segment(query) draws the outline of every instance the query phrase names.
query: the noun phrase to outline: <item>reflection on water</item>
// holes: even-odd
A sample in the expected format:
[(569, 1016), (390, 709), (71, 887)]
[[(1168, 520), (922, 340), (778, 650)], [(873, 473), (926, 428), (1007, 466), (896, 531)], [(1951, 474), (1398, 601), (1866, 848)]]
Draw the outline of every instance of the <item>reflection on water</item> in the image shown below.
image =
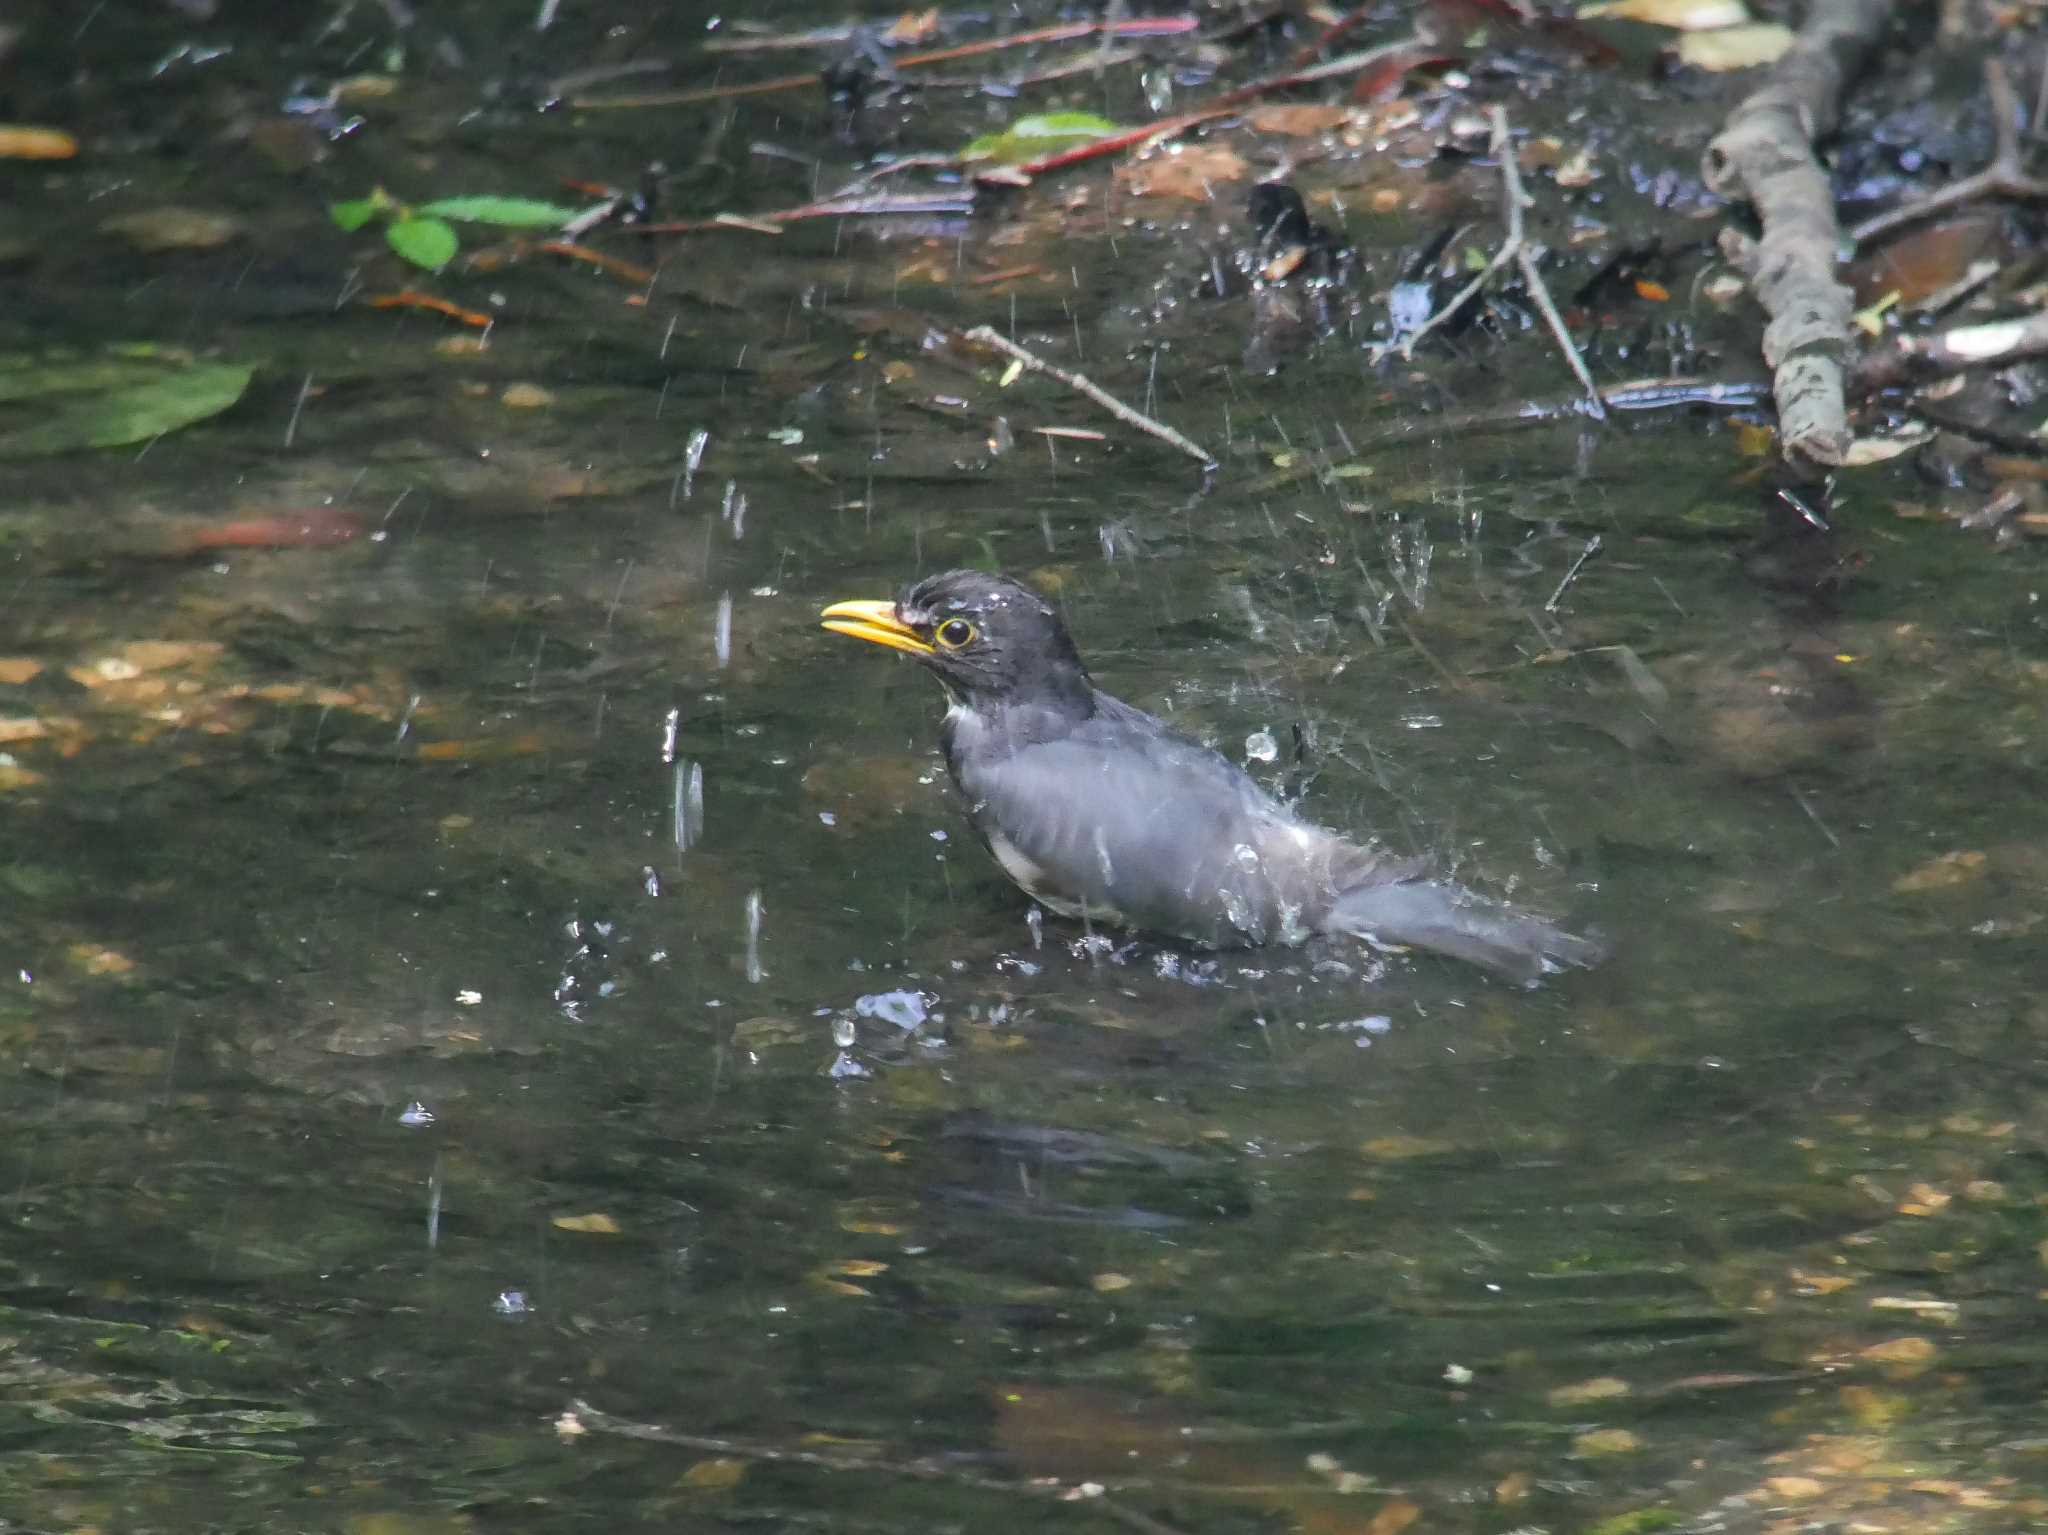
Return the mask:
[[(1097, 1476), (1174, 1529), (1760, 1528), (1776, 1518), (1998, 1529), (2037, 1523), (2041, 1160), (2039, 943), (2041, 622), (2023, 573), (1912, 523), (1833, 613), (1802, 610), (1739, 579), (1723, 533), (1747, 515), (1725, 443), (1691, 421), (1584, 439), (1570, 428), (1381, 453), (1356, 477), (1289, 476), (1387, 403), (1342, 347), (1252, 380), (1208, 317), (1164, 316), (1158, 398), (1228, 459), (1213, 491), (1150, 446), (1028, 433), (1070, 419), (1051, 391), (1002, 403), (1022, 448), (992, 456), (988, 380), (922, 349), (895, 247), (850, 230), (690, 247), (644, 310), (598, 279), (521, 268), (487, 352), (446, 348), (426, 320), (334, 305), (350, 249), (252, 217), (251, 245), (161, 265), (109, 249), (76, 268), (33, 254), (48, 313), (7, 318), (10, 347), (140, 328), (272, 359), (243, 407), (148, 449), (19, 465), (0, 539), (0, 790), (5, 799), (0, 1180), (14, 1237), (0, 1253), (11, 1447), (3, 1504), (36, 1528), (635, 1523), (864, 1529), (1078, 1521), (969, 1479)], [(817, 608), (959, 562), (1003, 565), (1056, 594), (1104, 684), (1230, 752), (1314, 816), (1438, 858), (1475, 885), (1597, 922), (1619, 948), (1608, 967), (1524, 994), (1447, 963), (1325, 944), (1275, 954), (1197, 955), (1031, 913), (965, 832), (932, 749), (941, 702), (922, 674), (816, 633)], [(1020, 304), (1020, 336), (1130, 324), (1144, 230), (1076, 278), (1113, 319), (1042, 295)], [(164, 538), (295, 505), (343, 507), (370, 533), (280, 549)], [(585, 176), (596, 152), (543, 119), (444, 150), (477, 177), (510, 144)], [(936, 1479), (745, 1459), (817, 1435), (845, 1457), (939, 1467)], [(678, 1449), (557, 1420), (576, 1401), (734, 1447)], [(82, 218), (84, 168), (28, 191), (53, 220)], [(336, 181), (375, 181), (367, 158), (328, 162)], [(548, 410), (506, 404), (518, 382), (544, 384)], [(192, 164), (194, 203), (233, 195)], [(935, 311), (984, 302), (935, 285)]]

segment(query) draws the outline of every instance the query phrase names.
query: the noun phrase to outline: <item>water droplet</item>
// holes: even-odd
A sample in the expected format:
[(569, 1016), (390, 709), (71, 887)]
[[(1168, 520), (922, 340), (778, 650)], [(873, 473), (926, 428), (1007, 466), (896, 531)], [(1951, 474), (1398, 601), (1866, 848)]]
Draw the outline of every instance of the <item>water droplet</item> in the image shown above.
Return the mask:
[(750, 983), (758, 984), (766, 977), (760, 961), (759, 947), (764, 907), (760, 890), (749, 891), (745, 901), (746, 941), (745, 974)]
[(430, 1126), (436, 1122), (436, 1115), (420, 1102), (413, 1101), (397, 1116), (400, 1125), (410, 1128), (418, 1128)]
[(661, 760), (665, 766), (674, 763), (679, 731), (680, 713), (679, 708), (671, 708), (665, 716), (661, 750)]
[(672, 834), (674, 843), (679, 851), (686, 851), (701, 840), (703, 825), (703, 777), (701, 765), (694, 762), (677, 762), (674, 769), (672, 801)]
[(1269, 731), (1262, 729), (1247, 735), (1244, 748), (1247, 759), (1263, 763), (1271, 763), (1277, 760), (1279, 753), (1277, 741)]
[(729, 664), (731, 652), (732, 600), (730, 591), (721, 595), (716, 611), (713, 642), (717, 665), (722, 669)]
[(828, 1071), (828, 1075), (835, 1080), (868, 1078), (872, 1075), (870, 1071), (845, 1053), (841, 1053), (834, 1061)]
[(527, 1314), (530, 1308), (527, 1298), (523, 1292), (508, 1289), (499, 1293), (493, 1303), (493, 1308), (500, 1316), (515, 1317)]
[(842, 1050), (852, 1047), (857, 1037), (857, 1025), (851, 1017), (840, 1016), (833, 1019), (831, 1030), (831, 1035), (834, 1045)]
[(694, 476), (701, 464), (710, 436), (707, 429), (698, 429), (691, 434), (687, 445), (681, 487), (681, 499), (687, 499), (691, 496)]

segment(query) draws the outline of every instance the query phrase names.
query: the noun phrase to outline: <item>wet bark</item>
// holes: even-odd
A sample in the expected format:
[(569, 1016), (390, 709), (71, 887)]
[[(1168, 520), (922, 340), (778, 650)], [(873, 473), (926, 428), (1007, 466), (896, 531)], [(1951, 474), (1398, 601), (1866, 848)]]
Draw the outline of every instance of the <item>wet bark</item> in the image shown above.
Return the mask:
[(1815, 156), (1814, 143), (1835, 129), (1844, 86), (1863, 66), (1892, 17), (1893, 0), (1817, 0), (1791, 50), (1774, 66), (1766, 83), (1737, 106), (1704, 155), (1704, 177), (1716, 193), (1752, 202), (1762, 224), (1760, 240), (1724, 230), (1722, 250), (1748, 277), (1769, 318), (1763, 338), (1764, 361), (1773, 369), (1782, 451), (1789, 460), (1811, 468), (1842, 464), (1852, 442), (1844, 397), (1844, 369), (1851, 347), (1852, 294), (1834, 275), (1841, 234), (1826, 173)]

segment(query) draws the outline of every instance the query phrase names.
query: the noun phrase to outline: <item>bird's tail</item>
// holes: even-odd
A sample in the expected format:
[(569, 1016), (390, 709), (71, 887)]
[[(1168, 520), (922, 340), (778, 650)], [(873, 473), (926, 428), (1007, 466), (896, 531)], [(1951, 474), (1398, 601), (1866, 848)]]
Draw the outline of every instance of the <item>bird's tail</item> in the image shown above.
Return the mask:
[(1340, 893), (1333, 907), (1326, 928), (1384, 944), (1417, 946), (1467, 961), (1527, 983), (1568, 966), (1588, 968), (1606, 956), (1606, 945), (1596, 939), (1570, 933), (1546, 919), (1488, 899), (1456, 885), (1420, 880), (1359, 885)]

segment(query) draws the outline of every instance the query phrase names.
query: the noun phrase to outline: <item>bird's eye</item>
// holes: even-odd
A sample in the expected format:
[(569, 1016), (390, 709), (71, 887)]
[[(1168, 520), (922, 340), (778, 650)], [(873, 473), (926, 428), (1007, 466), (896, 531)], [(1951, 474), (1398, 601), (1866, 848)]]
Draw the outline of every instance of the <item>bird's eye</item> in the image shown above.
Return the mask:
[(957, 617), (946, 620), (936, 628), (935, 637), (940, 645), (948, 649), (960, 649), (973, 641), (978, 633), (975, 626), (966, 620)]

